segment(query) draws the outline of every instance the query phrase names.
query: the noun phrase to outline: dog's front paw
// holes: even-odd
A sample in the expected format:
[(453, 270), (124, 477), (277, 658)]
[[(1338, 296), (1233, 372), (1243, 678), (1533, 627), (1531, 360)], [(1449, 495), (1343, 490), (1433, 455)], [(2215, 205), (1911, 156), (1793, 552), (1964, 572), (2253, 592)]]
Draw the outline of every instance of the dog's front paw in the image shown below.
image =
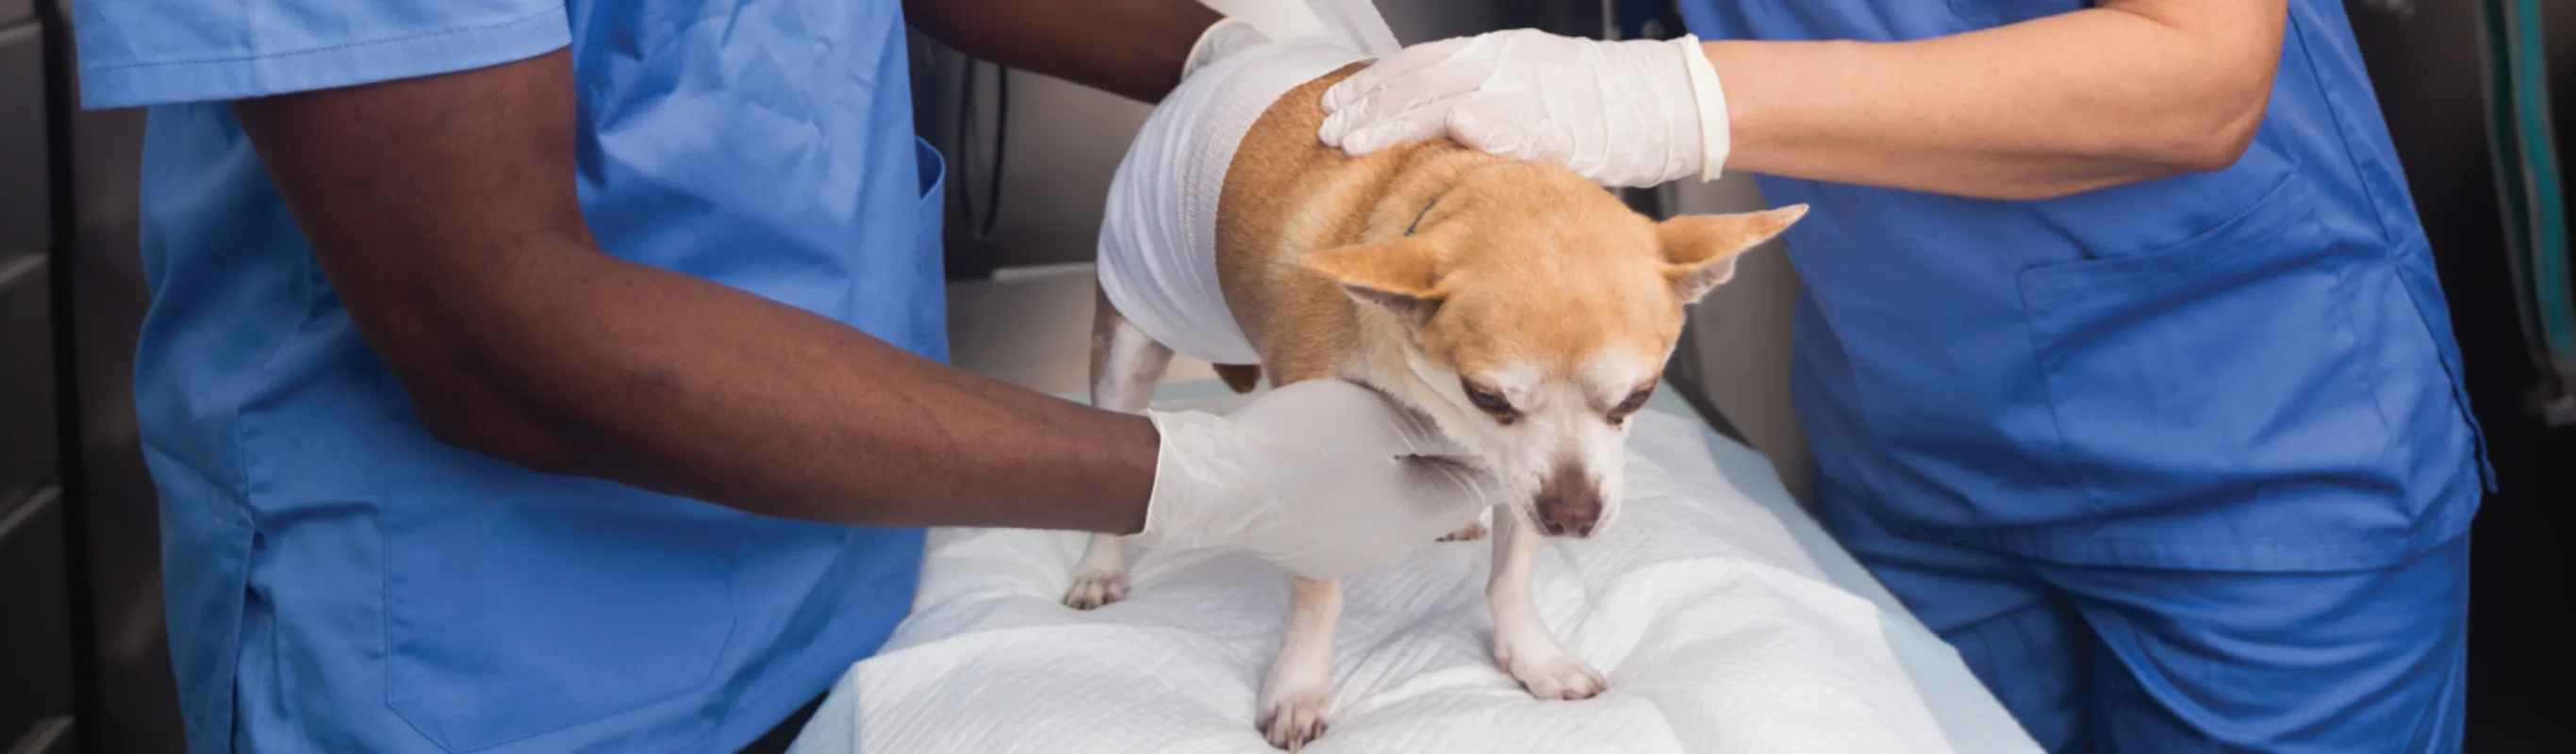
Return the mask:
[(1504, 670), (1523, 685), (1535, 698), (1542, 700), (1575, 700), (1591, 698), (1606, 689), (1606, 682), (1602, 675), (1579, 658), (1559, 652), (1516, 659), (1507, 653), (1498, 655), (1498, 661)]
[(1464, 541), (1472, 541), (1484, 539), (1488, 536), (1488, 527), (1481, 522), (1471, 523), (1464, 527), (1440, 538), (1439, 542)]
[(1128, 586), (1126, 574), (1122, 572), (1103, 572), (1099, 573), (1076, 573), (1072, 584), (1062, 599), (1062, 603), (1077, 610), (1090, 610), (1115, 603), (1125, 598)]
[(1325, 716), (1329, 700), (1329, 691), (1322, 688), (1312, 688), (1283, 693), (1276, 698), (1265, 692), (1256, 725), (1272, 746), (1293, 752), (1322, 735), (1327, 726)]

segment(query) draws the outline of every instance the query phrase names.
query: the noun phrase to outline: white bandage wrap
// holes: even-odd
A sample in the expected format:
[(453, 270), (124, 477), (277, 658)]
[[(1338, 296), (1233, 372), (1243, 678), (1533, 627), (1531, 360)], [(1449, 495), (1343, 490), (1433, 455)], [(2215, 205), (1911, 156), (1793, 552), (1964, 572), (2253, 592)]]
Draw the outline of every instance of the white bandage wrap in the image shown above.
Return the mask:
[(1246, 48), (1268, 42), (1268, 38), (1253, 23), (1237, 18), (1227, 17), (1208, 28), (1194, 44), (1183, 64), (1182, 76), (1185, 81), (1209, 63), (1227, 57)]
[(1181, 84), (1152, 112), (1119, 166), (1111, 184), (1099, 243), (1098, 276), (1105, 295), (1122, 316), (1150, 337), (1185, 356), (1220, 364), (1256, 364), (1258, 354), (1235, 322), (1219, 285), (1215, 256), (1215, 229), (1220, 195), (1236, 149), (1255, 120), (1289, 90), (1366, 56), (1342, 40), (1319, 36), (1266, 42), (1247, 26), (1221, 24), (1202, 37)]

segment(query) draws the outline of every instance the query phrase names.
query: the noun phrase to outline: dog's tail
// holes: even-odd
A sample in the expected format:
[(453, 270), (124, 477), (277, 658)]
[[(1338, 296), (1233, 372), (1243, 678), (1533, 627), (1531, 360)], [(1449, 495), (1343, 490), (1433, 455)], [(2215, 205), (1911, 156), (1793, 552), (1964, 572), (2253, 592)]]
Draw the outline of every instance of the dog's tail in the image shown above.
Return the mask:
[(1218, 364), (1212, 366), (1214, 371), (1233, 392), (1240, 394), (1247, 394), (1253, 392), (1259, 384), (1261, 373), (1260, 365), (1230, 365)]

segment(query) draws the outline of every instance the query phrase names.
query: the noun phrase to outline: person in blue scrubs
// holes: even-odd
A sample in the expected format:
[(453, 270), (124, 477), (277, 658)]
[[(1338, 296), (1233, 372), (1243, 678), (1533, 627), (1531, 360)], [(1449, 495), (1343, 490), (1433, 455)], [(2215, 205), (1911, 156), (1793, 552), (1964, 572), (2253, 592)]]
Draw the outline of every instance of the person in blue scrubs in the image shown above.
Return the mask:
[(135, 374), (144, 449), (162, 498), (166, 604), (189, 749), (204, 752), (731, 752), (764, 737), (882, 643), (911, 603), (926, 526), (1002, 526), (1132, 534), (1147, 546), (1242, 548), (1304, 575), (1328, 578), (1392, 561), (1472, 519), (1490, 501), (1491, 479), (1408, 456), (1455, 454), (1422, 419), (1355, 385), (1314, 382), (1271, 392), (1225, 418), (1190, 412), (1113, 413), (988, 381), (946, 366), (938, 155), (911, 135), (905, 22), (968, 53), (1151, 101), (1176, 85), (1184, 59), (1219, 16), (1191, 0), (954, 0), (901, 7), (893, 0), (438, 0), (86, 0), (72, 5), (87, 106), (151, 106), (143, 155), (142, 245), (152, 298)]
[(1323, 139), (1357, 153), (1439, 134), (1507, 155), (1564, 162), (1608, 185), (1640, 186), (1736, 170), (1756, 174), (1769, 202), (1812, 206), (1785, 245), (1806, 286), (1795, 316), (1794, 399), (1819, 467), (1816, 509), (1841, 540), (1961, 655), (2042, 745), (2053, 751), (2449, 752), (2461, 746), (2468, 526), (2491, 475), (2460, 385), (2460, 361), (2428, 248), (2340, 0), (1681, 0), (1680, 14), (1703, 40), (1602, 42), (1518, 31), (1416, 45), (1327, 92)]

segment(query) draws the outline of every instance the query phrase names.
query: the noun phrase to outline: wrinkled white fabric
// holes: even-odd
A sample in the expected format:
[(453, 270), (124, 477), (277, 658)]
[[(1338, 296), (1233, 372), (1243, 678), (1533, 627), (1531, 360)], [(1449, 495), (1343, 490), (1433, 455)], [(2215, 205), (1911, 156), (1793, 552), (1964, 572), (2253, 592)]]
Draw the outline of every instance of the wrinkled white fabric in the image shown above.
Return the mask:
[(1218, 201), (1237, 146), (1254, 121), (1289, 90), (1364, 57), (1352, 45), (1331, 36), (1268, 41), (1247, 26), (1220, 25), (1205, 36), (1182, 83), (1153, 111), (1121, 162), (1111, 184), (1098, 248), (1098, 275), (1106, 297), (1126, 319), (1149, 336), (1185, 356), (1220, 364), (1257, 364), (1258, 354), (1235, 322), (1218, 283), (1214, 248)]
[[(1539, 612), (1571, 651), (1606, 673), (1610, 688), (1599, 698), (1575, 702), (1534, 700), (1493, 664), (1483, 588), (1491, 547), (1485, 542), (1435, 544), (1396, 566), (1349, 579), (1335, 643), (1332, 724), (1307, 752), (1812, 753), (1894, 754), (1951, 750), (1893, 652), (1874, 604), (1831, 583), (1779, 519), (1728, 480), (1689, 421), (1651, 410), (1634, 419), (1624, 514), (1616, 527), (1591, 540), (1552, 542), (1538, 557), (1533, 592)], [(1084, 543), (1078, 535), (1002, 530), (935, 530), (931, 537), (914, 612), (877, 655), (847, 672), (794, 747), (796, 754), (998, 752), (1062, 754), (1152, 752), (1272, 752), (1252, 725), (1258, 684), (1281, 633), (1287, 598), (1280, 571), (1252, 557), (1211, 552), (1138, 551), (1129, 600), (1084, 613), (1057, 602)]]

